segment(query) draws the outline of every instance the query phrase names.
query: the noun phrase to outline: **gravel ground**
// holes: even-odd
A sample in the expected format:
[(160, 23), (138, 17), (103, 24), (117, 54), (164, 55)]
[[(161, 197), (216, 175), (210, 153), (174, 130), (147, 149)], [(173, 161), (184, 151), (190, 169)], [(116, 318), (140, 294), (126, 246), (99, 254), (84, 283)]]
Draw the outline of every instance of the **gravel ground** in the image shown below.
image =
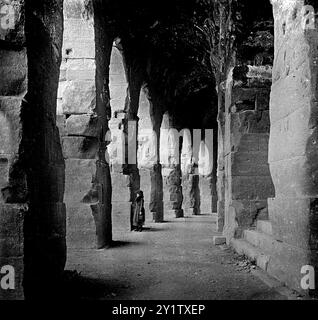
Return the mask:
[(283, 300), (287, 297), (267, 285), (256, 276), (253, 271), (256, 268), (243, 258), (238, 256), (229, 248), (225, 246), (217, 247), (212, 244), (212, 237), (217, 234), (212, 216), (207, 215), (173, 220), (160, 224), (147, 223), (142, 233), (125, 231), (121, 228), (114, 230), (114, 246), (110, 249), (77, 251), (69, 249), (66, 277), (68, 282), (64, 293), (69, 297), (87, 299), (116, 300), (168, 300), (173, 299), (198, 300)]

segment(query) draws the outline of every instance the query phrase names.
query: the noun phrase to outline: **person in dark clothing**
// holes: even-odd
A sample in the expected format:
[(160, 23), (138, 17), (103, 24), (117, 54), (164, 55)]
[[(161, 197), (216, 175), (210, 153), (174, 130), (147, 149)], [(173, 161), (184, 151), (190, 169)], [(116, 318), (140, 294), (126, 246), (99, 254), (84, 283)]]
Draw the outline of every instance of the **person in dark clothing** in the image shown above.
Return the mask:
[(143, 192), (140, 190), (136, 192), (136, 197), (132, 207), (131, 216), (131, 231), (137, 231), (141, 232), (144, 224), (145, 222), (145, 216), (144, 201), (144, 197)]

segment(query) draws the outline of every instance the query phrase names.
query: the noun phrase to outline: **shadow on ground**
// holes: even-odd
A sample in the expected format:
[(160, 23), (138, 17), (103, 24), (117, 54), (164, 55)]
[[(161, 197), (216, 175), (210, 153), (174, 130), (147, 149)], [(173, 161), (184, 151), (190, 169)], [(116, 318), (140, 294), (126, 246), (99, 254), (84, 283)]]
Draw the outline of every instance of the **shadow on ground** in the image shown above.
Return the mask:
[(61, 295), (60, 297), (63, 301), (64, 299), (71, 300), (96, 300), (105, 299), (109, 300), (113, 299), (120, 294), (121, 288), (125, 289), (125, 285), (116, 281), (107, 281), (102, 279), (85, 277), (76, 271), (66, 270), (63, 275)]

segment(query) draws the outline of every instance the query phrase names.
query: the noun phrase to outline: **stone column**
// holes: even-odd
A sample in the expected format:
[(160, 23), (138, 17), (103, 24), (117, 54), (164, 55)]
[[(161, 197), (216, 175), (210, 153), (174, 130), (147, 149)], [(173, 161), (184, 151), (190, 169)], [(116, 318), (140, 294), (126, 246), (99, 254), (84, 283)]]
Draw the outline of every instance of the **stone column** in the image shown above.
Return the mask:
[[(15, 271), (15, 290), (11, 290), (5, 291), (0, 288), (0, 300), (15, 300), (24, 298), (23, 280), (24, 274), (24, 235), (23, 228), (25, 215), (29, 213), (27, 203), (27, 190), (25, 166), (23, 163), (23, 157), (21, 153), (22, 139), (24, 133), (23, 128), (23, 123), (26, 113), (22, 114), (22, 101), (27, 89), (27, 62), (24, 33), (23, 1), (15, 1), (15, 12), (14, 29), (7, 29), (0, 25), (0, 38), (2, 45), (0, 52), (0, 267), (8, 265), (12, 266)], [(0, 5), (5, 4), (1, 0)]]
[(112, 117), (109, 123), (111, 139), (111, 142), (108, 148), (110, 158), (113, 187), (112, 200), (112, 207), (114, 231), (127, 232), (130, 228), (131, 193), (130, 186), (130, 175), (125, 174), (125, 165), (127, 161), (126, 138), (126, 132), (127, 128), (125, 126), (127, 114), (124, 110), (127, 96), (128, 83), (123, 56), (123, 50), (119, 40), (114, 42), (112, 50), (110, 68), (110, 90)]
[(183, 131), (183, 140), (181, 160), (182, 176), (182, 182), (184, 198), (184, 207), (185, 215), (200, 215), (200, 189), (199, 182), (200, 182), (198, 165), (199, 161), (199, 150), (201, 138), (201, 132), (197, 131), (194, 135), (194, 132), (187, 129)]
[[(318, 142), (317, 119), (318, 108), (317, 104), (318, 94), (317, 82), (318, 76), (318, 26), (314, 16), (318, 9), (316, 1), (293, 1), (273, 0), (275, 24), (275, 62), (273, 72), (273, 80), (270, 109), (271, 125), (269, 149), (269, 158), (271, 174), (275, 188), (275, 197), (269, 200), (269, 216), (272, 223), (273, 235), (278, 241), (280, 250), (275, 252), (269, 267), (272, 274), (299, 291), (302, 276), (300, 272), (302, 266), (311, 265), (317, 269), (318, 265), (317, 253), (318, 247), (318, 222), (317, 218), (318, 210), (318, 191), (317, 168)], [(309, 3), (316, 7), (310, 7)]]
[(165, 113), (163, 117), (160, 134), (160, 159), (163, 167), (164, 187), (164, 207), (168, 217), (179, 218), (184, 216), (182, 205), (183, 201), (182, 186), (181, 157), (180, 138), (179, 131), (173, 128), (172, 120), (169, 114)]
[(161, 134), (160, 129), (163, 117), (162, 106), (157, 98), (151, 96), (151, 92), (148, 92), (148, 97), (150, 104), (150, 113), (152, 124), (154, 134), (156, 142), (155, 146), (156, 148), (156, 162), (153, 166), (150, 171), (151, 183), (151, 189), (150, 204), (149, 206), (150, 210), (153, 214), (153, 222), (160, 223), (164, 221), (164, 214), (163, 191), (163, 183), (162, 168), (160, 156), (160, 148)]
[(24, 100), (22, 113), (23, 121), (23, 146), (22, 151), (25, 156), (25, 167), (27, 171), (27, 179), (29, 207), (29, 212), (25, 219), (24, 226), (24, 250), (25, 254), (24, 261), (25, 265), (24, 288), (26, 297), (33, 298), (54, 295), (58, 285), (58, 281), (64, 269), (66, 258), (66, 243), (65, 239), (66, 219), (65, 203), (63, 203), (65, 166), (58, 130), (56, 126), (56, 117), (57, 95), (62, 55), (63, 25), (63, 0), (45, 0), (40, 2), (25, 1), (25, 28), (28, 63), (28, 91)]
[(217, 213), (218, 216), (217, 221), (217, 228), (218, 232), (223, 232), (225, 215), (225, 178), (224, 143), (224, 136), (225, 126), (223, 117), (225, 112), (219, 111), (218, 118), (218, 146), (217, 169)]
[[(141, 91), (139, 108), (138, 115), (139, 119), (138, 142), (138, 164), (140, 175), (140, 183), (141, 189), (144, 193), (146, 214), (146, 220), (153, 220), (153, 215), (149, 216), (149, 208), (151, 197), (151, 171), (155, 172), (154, 167), (158, 162), (157, 146), (158, 142), (157, 136), (153, 129), (153, 125), (151, 120), (150, 109), (151, 108), (149, 98), (148, 92), (145, 86)], [(154, 182), (152, 183), (156, 183), (156, 178), (153, 178)]]
[(201, 211), (200, 210), (200, 201), (201, 201), (199, 184), (200, 178), (199, 180), (199, 175), (195, 173), (195, 168), (192, 168), (192, 171), (187, 176), (183, 177), (183, 185), (185, 185), (185, 189), (188, 195), (187, 197), (189, 201), (185, 203), (185, 214), (188, 215), (200, 215)]
[[(105, 155), (108, 143), (106, 135), (110, 110), (109, 102), (110, 98), (108, 89), (110, 56), (113, 39), (102, 19), (84, 16), (84, 2), (80, 0), (65, 0), (64, 16), (65, 24), (63, 47), (63, 60), (59, 85), (57, 118), (63, 145), (63, 154), (66, 161), (66, 186), (65, 199), (67, 206), (67, 242), (69, 247), (76, 248), (101, 248), (110, 245), (112, 236), (111, 225), (110, 201), (111, 189), (109, 167)], [(97, 0), (93, 9), (103, 10)]]
[(124, 173), (129, 175), (129, 186), (131, 207), (130, 212), (131, 226), (132, 224), (133, 213), (135, 209), (135, 202), (136, 194), (140, 189), (140, 177), (138, 165), (137, 161), (138, 143), (137, 139), (138, 137), (138, 124), (139, 120), (137, 116), (133, 114), (128, 114), (128, 127), (127, 143), (128, 151), (128, 163), (125, 169)]
[(182, 189), (182, 176), (181, 169), (180, 165), (174, 165), (169, 168), (165, 168), (163, 171), (164, 178), (164, 182), (166, 186), (167, 194), (164, 198), (165, 211), (168, 216), (175, 218), (180, 218), (184, 216), (184, 213), (182, 207), (183, 198)]
[[(131, 207), (131, 195), (129, 187), (130, 183), (130, 176), (124, 174), (124, 164), (126, 163), (125, 152), (125, 142), (126, 136), (124, 132), (125, 116), (127, 115), (123, 112), (115, 112), (113, 114), (113, 118), (109, 121), (109, 125), (111, 138), (111, 142), (108, 148), (111, 166), (112, 184), (113, 191), (112, 194), (112, 210), (113, 216), (114, 232), (120, 230), (126, 232), (130, 227), (130, 218), (129, 214)], [(111, 94), (113, 86), (111, 82), (110, 86)], [(126, 97), (126, 90), (125, 95)]]
[(208, 214), (212, 214), (212, 207), (213, 193), (212, 195), (213, 188), (212, 184), (213, 180), (213, 169), (214, 165), (213, 160), (213, 149), (214, 143), (213, 139), (214, 137), (213, 130), (212, 129), (208, 130), (205, 130), (205, 137), (203, 142), (202, 140), (200, 144), (199, 159), (199, 166), (198, 170), (199, 174), (199, 178), (200, 198), (201, 198), (200, 205), (200, 209), (201, 213)]
[(96, 206), (99, 201), (98, 190), (91, 185), (96, 178), (97, 169), (96, 162), (98, 156), (100, 132), (99, 125), (99, 117), (96, 107), (96, 94), (95, 75), (96, 71), (95, 52), (95, 33), (92, 19), (84, 19), (82, 14), (84, 9), (82, 0), (64, 0), (64, 25), (63, 54), (58, 95), (57, 120), (63, 147), (63, 154), (66, 161), (65, 201), (67, 208), (67, 244), (69, 248), (96, 248), (97, 244), (96, 233)]
[(125, 107), (126, 115), (125, 132), (127, 135), (127, 165), (124, 172), (125, 174), (129, 175), (129, 179), (130, 199), (132, 204), (130, 217), (133, 218), (133, 211), (135, 207), (134, 203), (137, 191), (140, 191), (140, 177), (138, 165), (138, 133), (139, 127), (138, 123), (139, 121), (138, 114), (140, 94), (143, 82), (143, 78), (134, 57), (130, 55), (130, 52), (124, 50), (124, 59), (126, 70), (128, 85)]
[(217, 193), (217, 171), (218, 151), (218, 128), (217, 124), (216, 124), (213, 130), (213, 141), (212, 160), (213, 166), (212, 171), (211, 182), (212, 202), (212, 208), (211, 212), (213, 213), (217, 213), (218, 191)]
[(157, 223), (159, 223), (163, 222), (164, 218), (163, 196), (163, 185), (162, 168), (161, 164), (158, 163), (152, 167), (150, 171), (151, 183), (151, 194), (149, 208), (153, 215), (153, 221)]
[(94, 19), (95, 49), (96, 73), (95, 77), (96, 89), (96, 112), (98, 116), (98, 127), (99, 131), (98, 140), (98, 149), (96, 167), (96, 174), (93, 183), (92, 190), (98, 190), (99, 197), (99, 201), (91, 206), (96, 224), (97, 240), (97, 248), (110, 247), (112, 243), (112, 185), (109, 158), (107, 148), (110, 142), (108, 139), (109, 128), (108, 123), (111, 117), (110, 95), (109, 88), (109, 69), (114, 38), (113, 32), (109, 28), (107, 18), (100, 12), (107, 12), (105, 3), (97, 0), (93, 2)]

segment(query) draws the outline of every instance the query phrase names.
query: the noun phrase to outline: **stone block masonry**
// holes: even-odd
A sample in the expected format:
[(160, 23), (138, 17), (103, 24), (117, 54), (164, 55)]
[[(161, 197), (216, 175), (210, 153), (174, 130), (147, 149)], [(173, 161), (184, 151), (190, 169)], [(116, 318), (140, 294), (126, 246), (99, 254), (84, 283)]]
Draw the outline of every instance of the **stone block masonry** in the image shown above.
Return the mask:
[[(301, 273), (302, 267), (310, 265), (316, 270), (318, 266), (317, 207), (318, 188), (317, 181), (317, 129), (318, 29), (313, 10), (318, 10), (316, 1), (289, 0), (272, 0), (275, 24), (275, 60), (272, 72), (272, 83), (270, 87), (267, 70), (256, 67), (250, 68), (246, 83), (235, 81), (235, 77), (231, 74), (227, 82), (225, 120), (222, 127), (224, 153), (225, 225), (224, 233), (238, 252), (246, 254), (267, 272), (297, 291), (302, 291), (301, 279), (305, 276)], [(244, 238), (239, 240), (233, 238)]]
[[(1, 173), (0, 186), (0, 265), (11, 265), (15, 271), (15, 289), (11, 291), (0, 290), (0, 299), (11, 299), (34, 298), (44, 295), (48, 297), (53, 291), (64, 269), (66, 257), (65, 232), (65, 206), (63, 202), (64, 186), (64, 163), (58, 131), (55, 123), (57, 94), (61, 60), (63, 25), (63, 0), (43, 1), (38, 3), (21, 1), (14, 1), (14, 27), (0, 33), (1, 42), (0, 57), (1, 61), (0, 72), (0, 169)], [(45, 26), (38, 22), (45, 21)], [(44, 74), (42, 70), (50, 70)]]
[(239, 238), (242, 236), (244, 230), (256, 226), (257, 219), (268, 219), (267, 208), (267, 198), (274, 196), (274, 189), (269, 169), (268, 160), (268, 144), (270, 124), (269, 119), (269, 101), (271, 82), (271, 69), (264, 67), (251, 67), (247, 71), (247, 79), (246, 83), (236, 80), (233, 76), (236, 72), (231, 73), (227, 82), (226, 92), (224, 138), (224, 149), (225, 189), (225, 224), (224, 233), (227, 237), (229, 241), (232, 237)]
[(24, 299), (24, 294), (23, 281), (25, 273), (24, 262), (25, 253), (24, 250), (24, 231), (23, 233), (25, 215), (28, 214), (28, 207), (26, 204), (24, 185), (25, 173), (21, 167), (17, 165), (21, 159), (19, 151), (22, 143), (21, 139), (23, 135), (22, 118), (21, 112), (22, 108), (22, 101), (27, 89), (27, 58), (26, 49), (23, 45), (25, 41), (23, 19), (23, 1), (17, 1), (16, 6), (16, 15), (15, 28), (6, 30), (0, 29), (0, 38), (7, 47), (6, 49), (0, 48), (0, 163), (0, 267), (7, 265), (13, 266), (15, 273), (15, 290), (4, 290), (0, 287), (0, 300), (9, 300)]
[[(292, 287), (300, 290), (301, 267), (308, 264), (317, 268), (317, 208), (318, 186), (316, 177), (317, 167), (317, 112), (318, 36), (317, 25), (313, 28), (306, 24), (305, 1), (290, 1), (272, 0), (274, 10), (276, 46), (270, 109), (271, 129), (269, 145), (269, 162), (276, 195), (269, 200), (269, 218), (272, 223), (273, 237), (281, 242), (290, 249), (285, 256), (278, 256), (274, 253), (280, 267), (271, 267), (271, 273), (279, 277)], [(296, 259), (297, 253), (302, 259)]]
[(102, 214), (98, 208), (103, 204), (96, 182), (98, 167), (97, 163), (100, 144), (99, 140), (100, 136), (99, 117), (96, 107), (96, 94), (95, 75), (96, 71), (95, 52), (95, 35), (93, 21), (83, 18), (83, 1), (67, 0), (64, 4), (64, 20), (63, 57), (61, 68), (58, 96), (58, 103), (57, 118), (63, 149), (63, 155), (66, 161), (65, 199), (67, 214), (67, 244), (69, 248), (95, 248), (99, 245), (97, 228)]

